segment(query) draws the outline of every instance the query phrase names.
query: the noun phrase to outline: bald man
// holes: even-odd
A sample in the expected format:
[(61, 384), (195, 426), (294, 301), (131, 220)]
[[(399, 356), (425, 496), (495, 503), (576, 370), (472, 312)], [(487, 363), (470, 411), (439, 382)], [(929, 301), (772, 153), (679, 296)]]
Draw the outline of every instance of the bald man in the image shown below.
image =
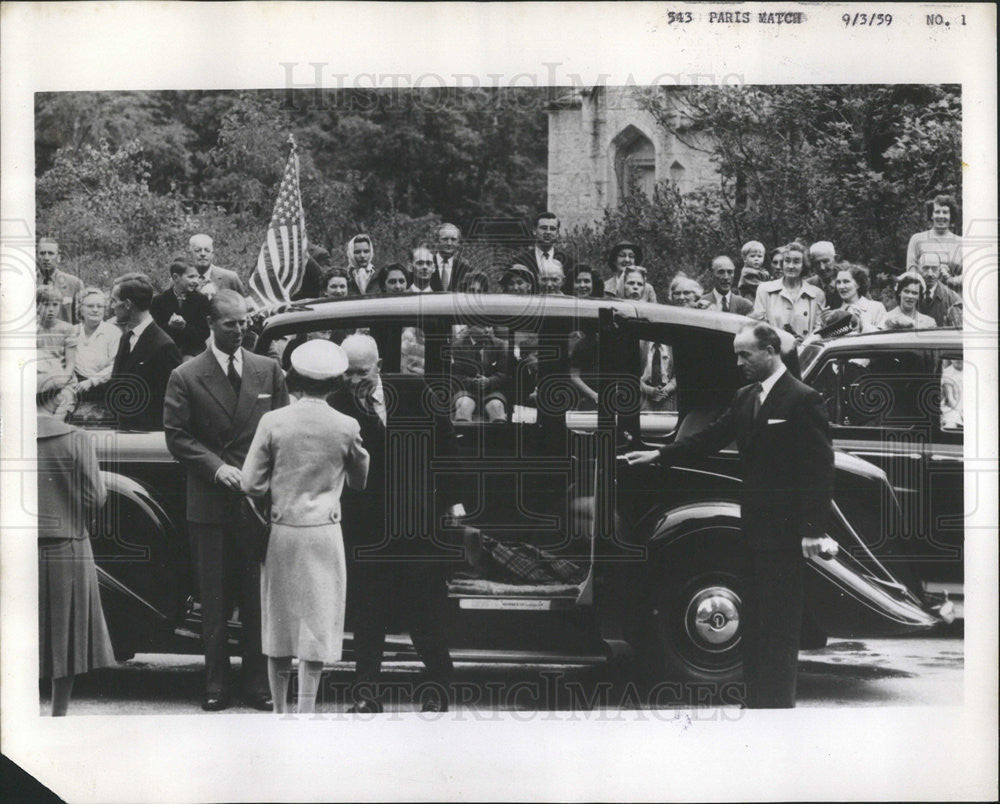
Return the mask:
[(217, 290), (224, 289), (233, 290), (242, 296), (246, 296), (246, 290), (237, 273), (214, 264), (214, 247), (212, 238), (205, 233), (193, 235), (189, 241), (189, 252), (199, 275), (199, 285), (198, 290), (205, 296), (211, 299)]
[(461, 232), (455, 224), (445, 223), (438, 227), (436, 249), (434, 255), (434, 269), (440, 281), (442, 289), (446, 291), (455, 291), (460, 287), (463, 280), (470, 269), (470, 265), (462, 260), (457, 256), (461, 241)]
[[(436, 489), (429, 457), (454, 454), (454, 434), (449, 418), (423, 402), (427, 397), (422, 377), (408, 392), (399, 393), (391, 410), (385, 408), (380, 375), (381, 360), (376, 340), (365, 334), (351, 334), (341, 344), (349, 360), (342, 387), (328, 397), (329, 405), (360, 422), (362, 439), (371, 458), (367, 484), (363, 491), (346, 489), (342, 499), (345, 547), (348, 563), (348, 602), (356, 662), (352, 713), (377, 713), (383, 711), (380, 680), (386, 632), (397, 624), (408, 630), (414, 647), (426, 668), (425, 678), (413, 692), (424, 712), (442, 711), (448, 709), (448, 687), (453, 671), (444, 625), (447, 600), (445, 556), (436, 545), (436, 524), (423, 531), (417, 517), (410, 520), (402, 512), (413, 509), (428, 513), (425, 522), (439, 523), (445, 510), (454, 511), (459, 499), (454, 487)], [(391, 520), (401, 516), (414, 524), (411, 529), (396, 534)], [(419, 433), (433, 433), (428, 444), (420, 445)], [(414, 483), (414, 477), (426, 478), (426, 482)]]
[(808, 263), (812, 270), (812, 275), (806, 278), (805, 281), (823, 289), (826, 297), (827, 306), (832, 308), (840, 306), (840, 298), (833, 285), (833, 280), (836, 273), (835, 266), (837, 259), (835, 245), (829, 241), (816, 241), (809, 246)]

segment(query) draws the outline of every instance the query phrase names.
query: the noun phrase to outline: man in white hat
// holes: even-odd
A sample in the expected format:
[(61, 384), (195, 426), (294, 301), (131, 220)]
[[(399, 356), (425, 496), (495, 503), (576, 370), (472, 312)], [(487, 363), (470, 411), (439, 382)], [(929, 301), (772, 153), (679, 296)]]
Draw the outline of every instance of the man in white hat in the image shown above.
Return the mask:
[(241, 346), (249, 322), (246, 301), (236, 291), (221, 289), (212, 297), (209, 320), (211, 335), (208, 349), (175, 369), (170, 376), (165, 395), (163, 423), (168, 449), (187, 470), (186, 513), (201, 597), (206, 668), (206, 689), (202, 707), (207, 711), (219, 711), (229, 706), (230, 689), (227, 623), (236, 595), (242, 624), (242, 693), (249, 705), (270, 712), (271, 704), (261, 646), (259, 563), (243, 553), (239, 539), (242, 465), (262, 415), (289, 403), (283, 372), (275, 359), (250, 353)]

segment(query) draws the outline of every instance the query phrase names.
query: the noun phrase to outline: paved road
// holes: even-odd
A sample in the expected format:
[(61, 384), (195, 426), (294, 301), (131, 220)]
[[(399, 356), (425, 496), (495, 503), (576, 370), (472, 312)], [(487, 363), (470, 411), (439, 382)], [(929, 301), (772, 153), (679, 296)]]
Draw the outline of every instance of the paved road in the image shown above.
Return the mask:
[[(963, 701), (963, 640), (958, 636), (936, 638), (863, 640), (832, 640), (826, 648), (801, 652), (798, 697), (799, 707), (866, 706), (961, 705)], [(672, 709), (711, 705), (736, 706), (740, 695), (738, 684), (719, 689), (706, 685), (665, 684), (641, 688), (611, 677), (605, 669), (575, 665), (495, 665), (459, 663), (456, 670), (456, 703), (451, 714), (425, 717), (473, 716), (483, 720), (498, 712), (526, 712), (544, 710), (596, 713), (643, 709)], [(203, 664), (198, 656), (142, 654), (116, 668), (96, 672), (78, 681), (69, 714), (199, 714)], [(393, 712), (414, 712), (418, 708), (409, 697), (420, 666), (410, 662), (391, 662), (386, 664), (391, 702), (386, 709)], [(328, 716), (342, 716), (348, 705), (346, 693), (351, 678), (352, 664), (333, 665), (324, 675), (321, 712)], [(252, 713), (253, 709), (236, 703), (227, 713)]]

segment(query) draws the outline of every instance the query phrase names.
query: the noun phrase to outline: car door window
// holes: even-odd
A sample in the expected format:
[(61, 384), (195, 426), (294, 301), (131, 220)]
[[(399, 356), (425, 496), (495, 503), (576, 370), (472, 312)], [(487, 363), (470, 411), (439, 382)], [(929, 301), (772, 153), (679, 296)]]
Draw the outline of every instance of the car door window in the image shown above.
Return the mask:
[(951, 354), (943, 357), (940, 362), (940, 385), (941, 389), (940, 418), (939, 426), (942, 431), (951, 432), (962, 432), (964, 428), (963, 413), (963, 381), (964, 361), (961, 354)]
[(816, 374), (812, 384), (822, 395), (829, 420), (834, 426), (861, 428), (930, 428), (939, 426), (942, 377), (939, 372), (935, 373), (926, 354), (919, 350), (902, 350), (893, 352), (875, 352), (864, 355), (844, 355), (829, 359)]

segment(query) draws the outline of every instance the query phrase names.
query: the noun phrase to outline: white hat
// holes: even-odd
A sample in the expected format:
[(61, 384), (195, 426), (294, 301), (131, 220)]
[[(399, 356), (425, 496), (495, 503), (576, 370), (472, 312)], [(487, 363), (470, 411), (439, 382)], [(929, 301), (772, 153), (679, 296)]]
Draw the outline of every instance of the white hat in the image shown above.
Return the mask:
[(302, 377), (320, 381), (333, 379), (342, 375), (348, 366), (348, 358), (342, 347), (330, 341), (323, 339), (309, 340), (295, 348), (290, 359), (292, 368)]

